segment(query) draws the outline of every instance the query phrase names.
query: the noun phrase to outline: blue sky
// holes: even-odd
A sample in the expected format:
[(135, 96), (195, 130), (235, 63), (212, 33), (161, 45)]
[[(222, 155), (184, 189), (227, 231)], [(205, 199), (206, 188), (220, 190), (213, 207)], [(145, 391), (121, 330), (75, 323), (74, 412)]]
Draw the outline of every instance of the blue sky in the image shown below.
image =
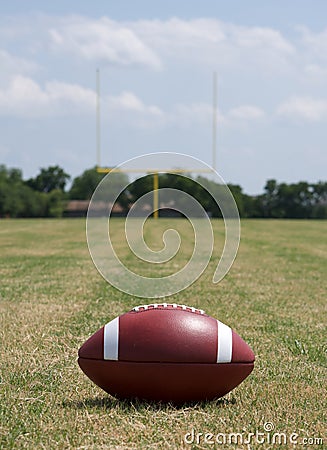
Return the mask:
[(241, 185), (247, 193), (261, 193), (268, 177), (292, 183), (300, 180), (317, 181), (326, 179), (327, 73), (327, 4), (324, 0), (224, 1), (101, 1), (51, 2), (11, 0), (0, 5), (0, 162), (10, 167), (21, 167), (25, 178), (36, 175), (40, 167), (58, 164), (74, 177), (95, 164), (95, 72), (98, 67), (101, 72), (101, 107), (102, 161), (104, 165), (113, 165), (135, 156), (155, 151), (175, 151), (195, 156), (211, 164), (212, 130), (212, 71), (218, 72), (218, 106), (217, 167), (220, 174), (226, 181)]

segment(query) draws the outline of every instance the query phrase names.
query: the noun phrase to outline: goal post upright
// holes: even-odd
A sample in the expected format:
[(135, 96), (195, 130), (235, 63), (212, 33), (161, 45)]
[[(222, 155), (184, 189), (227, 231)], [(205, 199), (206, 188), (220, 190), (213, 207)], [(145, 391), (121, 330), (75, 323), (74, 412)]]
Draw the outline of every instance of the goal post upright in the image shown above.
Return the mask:
[(100, 71), (98, 68), (96, 71), (96, 155), (97, 169), (100, 169), (101, 165), (101, 135), (100, 114)]
[(215, 70), (213, 73), (213, 100), (212, 107), (213, 105), (213, 109), (212, 138), (212, 166), (214, 170), (216, 170), (216, 166), (217, 138), (217, 73)]

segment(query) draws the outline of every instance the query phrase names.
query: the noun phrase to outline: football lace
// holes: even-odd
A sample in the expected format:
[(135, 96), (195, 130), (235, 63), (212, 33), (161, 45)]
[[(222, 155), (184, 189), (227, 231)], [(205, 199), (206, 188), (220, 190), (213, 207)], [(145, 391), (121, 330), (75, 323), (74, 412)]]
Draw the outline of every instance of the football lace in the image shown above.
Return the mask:
[(138, 312), (147, 310), (152, 309), (158, 309), (169, 308), (187, 311), (200, 314), (206, 314), (204, 310), (191, 307), (185, 305), (181, 305), (173, 303), (153, 303), (155, 304), (141, 305), (137, 306), (132, 309), (132, 311)]

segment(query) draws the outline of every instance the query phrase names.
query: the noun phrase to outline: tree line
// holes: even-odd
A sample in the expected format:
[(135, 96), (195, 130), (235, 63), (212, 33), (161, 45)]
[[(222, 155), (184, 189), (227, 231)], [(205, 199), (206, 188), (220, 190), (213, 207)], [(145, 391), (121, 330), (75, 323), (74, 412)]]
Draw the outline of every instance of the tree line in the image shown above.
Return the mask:
[[(80, 176), (73, 179), (68, 190), (66, 188), (71, 178), (60, 166), (50, 166), (46, 168), (41, 168), (39, 174), (34, 178), (24, 180), (21, 170), (0, 165), (0, 217), (62, 217), (69, 201), (74, 200), (89, 200), (98, 184), (105, 175), (99, 174), (95, 168), (86, 169)], [(303, 181), (291, 184), (279, 183), (273, 179), (266, 181), (263, 194), (254, 196), (244, 193), (240, 185), (228, 184), (237, 204), (241, 218), (280, 218), (327, 219), (327, 182), (310, 183)], [(219, 208), (205, 187), (210, 187), (214, 191), (219, 189), (219, 185), (213, 181), (201, 176), (194, 179), (175, 174), (159, 174), (159, 188), (169, 187), (184, 191), (198, 200), (206, 211), (213, 217), (222, 217)], [(126, 213), (131, 205), (140, 197), (153, 189), (153, 182), (152, 175), (147, 175), (129, 184), (127, 175), (122, 173), (115, 173), (111, 181), (118, 186), (129, 185), (121, 194), (117, 201)]]

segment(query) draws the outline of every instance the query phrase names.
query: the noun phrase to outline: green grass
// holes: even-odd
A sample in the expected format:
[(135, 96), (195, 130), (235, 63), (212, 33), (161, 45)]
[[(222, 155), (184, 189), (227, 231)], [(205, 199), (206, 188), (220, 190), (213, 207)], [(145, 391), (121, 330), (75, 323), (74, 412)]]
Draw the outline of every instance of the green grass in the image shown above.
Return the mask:
[[(224, 398), (213, 402), (180, 406), (156, 405), (135, 401), (121, 402), (107, 395), (84, 376), (77, 364), (77, 350), (85, 340), (107, 321), (147, 300), (131, 297), (116, 290), (107, 284), (95, 269), (87, 251), (84, 220), (0, 220), (0, 448), (65, 449), (228, 448), (274, 448), (266, 440), (264, 444), (212, 445), (205, 443), (203, 435), (199, 437), (199, 444), (188, 445), (184, 440), (184, 435), (194, 429), (196, 433), (249, 433), (264, 432), (264, 423), (273, 422), (275, 432), (299, 435), (297, 448), (304, 448), (303, 438), (325, 439), (321, 446), (317, 440), (308, 448), (326, 448), (326, 363), (327, 221), (270, 221), (251, 220), (242, 222), (242, 238), (239, 253), (231, 271), (219, 285), (213, 285), (211, 281), (217, 261), (214, 257), (206, 272), (187, 290), (172, 297), (168, 300), (200, 307), (208, 313), (234, 328), (252, 347), (256, 355), (255, 369), (248, 379)], [(147, 227), (145, 231), (149, 244), (158, 245), (158, 235)], [(215, 220), (214, 225), (220, 249), (223, 236), (221, 222)], [(128, 260), (129, 267), (138, 269), (136, 260), (126, 255), (123, 244), (118, 252)], [(172, 224), (161, 218), (158, 223), (159, 234)], [(113, 221), (114, 234), (119, 236), (122, 220)], [(188, 243), (178, 261), (182, 262), (189, 250)], [(288, 442), (277, 448), (293, 448)], [(173, 222), (184, 230), (182, 220)]]

